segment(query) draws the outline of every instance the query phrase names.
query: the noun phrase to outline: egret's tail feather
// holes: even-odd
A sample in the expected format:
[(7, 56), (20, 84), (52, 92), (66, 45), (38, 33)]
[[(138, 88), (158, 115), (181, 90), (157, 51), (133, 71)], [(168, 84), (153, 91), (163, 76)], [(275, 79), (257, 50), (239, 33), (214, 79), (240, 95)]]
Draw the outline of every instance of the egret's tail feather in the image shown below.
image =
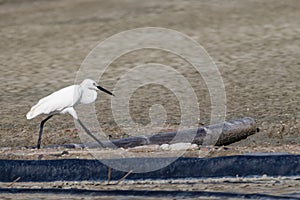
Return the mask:
[(39, 102), (38, 104), (32, 107), (30, 111), (26, 114), (26, 117), (28, 120), (34, 118), (42, 113), (40, 110), (42, 109), (38, 109), (40, 106)]
[(26, 115), (26, 118), (29, 120), (37, 116), (39, 114), (37, 114), (32, 111), (35, 111), (31, 109)]

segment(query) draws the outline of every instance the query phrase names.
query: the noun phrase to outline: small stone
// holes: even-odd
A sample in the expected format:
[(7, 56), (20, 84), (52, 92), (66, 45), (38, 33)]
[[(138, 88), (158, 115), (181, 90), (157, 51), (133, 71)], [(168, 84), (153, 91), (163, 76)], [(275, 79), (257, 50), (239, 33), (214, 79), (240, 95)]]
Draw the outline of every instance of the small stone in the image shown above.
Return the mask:
[(31, 189), (40, 189), (42, 187), (38, 186), (32, 186)]
[(185, 150), (189, 149), (192, 145), (191, 143), (174, 143), (176, 144), (171, 144), (170, 147), (171, 150), (180, 151), (181, 150)]
[(163, 150), (170, 150), (170, 145), (168, 144), (163, 144), (159, 147)]
[(192, 144), (189, 149), (190, 150), (198, 150), (199, 148), (197, 144)]
[(267, 178), (268, 177), (265, 173), (264, 175), (263, 173), (262, 178)]

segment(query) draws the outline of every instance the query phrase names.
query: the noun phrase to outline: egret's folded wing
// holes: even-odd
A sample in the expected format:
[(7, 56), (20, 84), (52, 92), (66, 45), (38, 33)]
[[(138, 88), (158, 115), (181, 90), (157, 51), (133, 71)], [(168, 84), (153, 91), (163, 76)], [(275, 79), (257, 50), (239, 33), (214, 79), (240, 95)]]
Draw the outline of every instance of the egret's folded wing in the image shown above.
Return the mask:
[(72, 107), (78, 103), (82, 93), (79, 86), (77, 85), (73, 85), (68, 87), (67, 87), (57, 91), (43, 98), (34, 106), (31, 109), (26, 115), (27, 119), (31, 119), (41, 114), (48, 114), (52, 113), (59, 112), (68, 107)]

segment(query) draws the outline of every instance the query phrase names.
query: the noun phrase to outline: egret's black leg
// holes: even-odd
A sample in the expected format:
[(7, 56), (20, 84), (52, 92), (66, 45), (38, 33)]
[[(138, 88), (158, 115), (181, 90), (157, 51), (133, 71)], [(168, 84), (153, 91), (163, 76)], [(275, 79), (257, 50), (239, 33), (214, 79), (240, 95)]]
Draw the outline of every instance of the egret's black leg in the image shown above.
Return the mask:
[(40, 149), (41, 138), (43, 130), (43, 127), (46, 121), (53, 117), (53, 115), (50, 115), (40, 123), (40, 127), (38, 140), (37, 145), (37, 149)]
[(79, 119), (77, 119), (78, 122), (87, 134), (92, 137), (95, 141), (97, 141), (102, 148), (104, 148), (104, 145), (101, 143), (103, 142), (101, 142), (89, 131)]

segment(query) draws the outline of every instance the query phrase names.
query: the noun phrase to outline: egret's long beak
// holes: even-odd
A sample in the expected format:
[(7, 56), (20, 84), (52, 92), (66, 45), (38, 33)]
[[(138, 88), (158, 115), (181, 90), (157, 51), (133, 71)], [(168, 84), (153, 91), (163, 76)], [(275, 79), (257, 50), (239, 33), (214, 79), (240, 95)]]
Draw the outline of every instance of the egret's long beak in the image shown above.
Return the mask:
[(100, 86), (97, 86), (98, 89), (104, 92), (113, 96), (116, 96), (114, 94), (104, 88)]

